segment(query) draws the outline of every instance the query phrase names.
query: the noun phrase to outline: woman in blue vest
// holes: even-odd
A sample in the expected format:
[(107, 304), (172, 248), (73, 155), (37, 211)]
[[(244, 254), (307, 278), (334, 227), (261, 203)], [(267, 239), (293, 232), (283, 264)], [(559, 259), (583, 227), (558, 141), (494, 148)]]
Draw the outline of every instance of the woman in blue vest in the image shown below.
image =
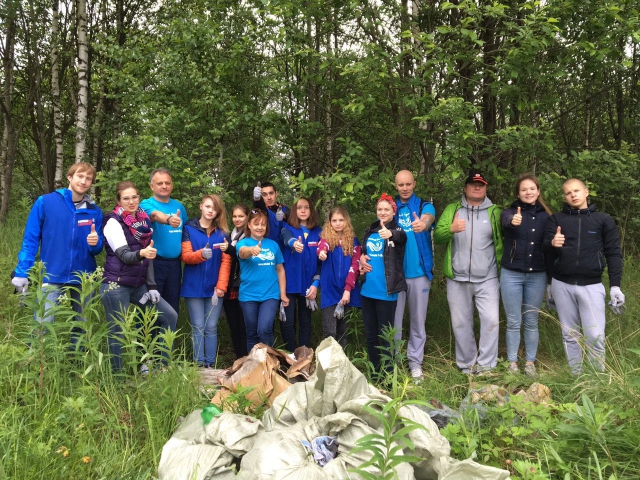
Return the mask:
[(524, 319), (524, 341), (526, 349), (526, 361), (524, 369), (525, 374), (532, 377), (536, 376), (535, 362), (539, 340), (538, 323), (539, 312), (543, 301), (547, 283), (547, 264), (543, 250), (543, 240), (545, 227), (551, 213), (542, 199), (538, 180), (533, 174), (523, 174), (518, 178), (514, 193), (517, 198), (510, 207), (501, 213), (501, 220), (504, 239), (504, 249), (501, 264), (502, 268), (501, 272), (500, 285), (503, 303), (507, 318), (506, 343), (510, 371), (516, 374), (519, 370), (517, 362), (521, 335), (521, 327)]
[[(316, 253), (322, 230), (319, 226), (318, 216), (311, 202), (306, 198), (302, 197), (293, 206), (290, 212), (288, 223), (281, 229), (281, 236), (284, 247), (283, 251), (287, 284), (287, 295), (290, 301), (289, 306), (285, 309), (286, 321), (280, 323), (281, 333), (287, 350), (293, 352), (297, 346), (305, 346), (310, 347), (312, 330), (311, 325), (312, 310), (317, 309), (316, 296), (320, 282), (319, 269), (319, 264)], [(296, 342), (295, 320), (297, 316), (299, 326), (299, 343)]]
[(121, 314), (126, 313), (131, 302), (142, 307), (155, 306), (158, 313), (157, 326), (162, 330), (170, 329), (175, 330), (177, 315), (175, 311), (160, 295), (156, 287), (153, 271), (153, 260), (156, 256), (156, 250), (153, 246), (150, 217), (139, 207), (140, 197), (134, 183), (128, 181), (118, 182), (116, 189), (117, 204), (113, 210), (104, 216), (102, 231), (105, 240), (106, 258), (102, 283), (100, 291), (110, 329), (109, 346), (112, 355), (111, 362), (114, 370), (119, 370), (123, 367), (122, 354), (123, 335), (118, 321), (123, 321)]
[(229, 244), (227, 218), (225, 207), (219, 195), (204, 195), (200, 206), (201, 216), (187, 222), (182, 233), (182, 260), (185, 264), (180, 296), (184, 298), (189, 312), (192, 329), (193, 359), (201, 367), (215, 367), (218, 341), (217, 328), (218, 320), (222, 311), (223, 301), (228, 285), (231, 260), (225, 252)]

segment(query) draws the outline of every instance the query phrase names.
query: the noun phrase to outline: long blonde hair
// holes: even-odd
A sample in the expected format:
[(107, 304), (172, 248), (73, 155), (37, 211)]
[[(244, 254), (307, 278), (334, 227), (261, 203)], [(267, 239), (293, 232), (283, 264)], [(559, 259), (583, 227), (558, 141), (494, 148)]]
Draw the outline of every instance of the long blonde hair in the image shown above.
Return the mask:
[[(343, 206), (337, 206), (331, 210), (322, 231), (321, 238), (325, 239), (329, 245), (330, 251), (333, 251), (340, 243), (342, 241), (343, 252), (345, 256), (352, 256), (354, 252), (354, 231), (348, 211)], [(345, 220), (345, 227), (343, 231), (342, 240), (331, 225), (331, 219), (336, 214), (341, 214)]]
[(212, 200), (214, 208), (216, 212), (216, 216), (213, 220), (213, 226), (221, 230), (228, 235), (229, 231), (227, 215), (226, 210), (224, 204), (222, 200), (218, 195), (214, 194), (210, 194), (208, 195), (204, 195), (202, 199), (202, 203), (208, 199)]

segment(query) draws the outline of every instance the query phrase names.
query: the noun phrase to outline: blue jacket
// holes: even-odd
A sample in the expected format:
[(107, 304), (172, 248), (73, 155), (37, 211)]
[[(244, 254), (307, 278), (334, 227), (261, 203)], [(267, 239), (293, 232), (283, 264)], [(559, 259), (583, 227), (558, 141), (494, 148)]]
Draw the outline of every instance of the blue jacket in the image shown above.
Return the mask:
[[(213, 230), (209, 237), (199, 223), (199, 217), (187, 222), (183, 229), (182, 236), (182, 259), (185, 263), (180, 296), (192, 298), (204, 298), (213, 296), (215, 287), (227, 292), (231, 260), (228, 254), (221, 252), (219, 244), (228, 239), (225, 233), (219, 229)], [(199, 252), (208, 244), (212, 251), (212, 257), (205, 260)]]
[[(348, 285), (348, 278), (349, 274), (352, 270), (357, 279), (354, 264), (354, 259), (355, 253), (351, 256), (345, 256), (344, 251), (342, 246), (336, 246), (333, 251), (328, 251), (326, 260), (322, 262), (320, 283), (321, 293), (321, 308), (337, 305), (341, 300), (345, 289), (349, 290), (351, 294), (348, 306), (352, 307), (361, 308), (360, 284), (355, 280), (352, 285)], [(360, 257), (361, 248), (358, 240), (354, 237), (354, 250), (357, 249), (357, 257)]]
[[(29, 271), (34, 264), (39, 249), (40, 251), (40, 260), (45, 263), (47, 282), (59, 284), (68, 283), (79, 284), (78, 272), (93, 272), (96, 268), (95, 258), (103, 249), (103, 240), (100, 234), (103, 216), (101, 210), (91, 201), (86, 208), (76, 210), (72, 197), (72, 192), (68, 189), (60, 189), (42, 196), (37, 199), (28, 216), (21, 250), (18, 255), (18, 263), (14, 273), (18, 277), (27, 278)], [(96, 246), (88, 246), (87, 237), (91, 232), (92, 224), (98, 234), (98, 242)]]
[[(428, 230), (417, 233), (412, 231), (415, 238), (418, 249), (419, 261), (420, 265), (430, 281), (433, 279), (433, 267), (434, 263), (433, 254), (433, 247), (432, 243), (431, 232), (435, 227), (435, 221)], [(395, 222), (406, 232), (410, 226), (400, 225), (399, 216), (401, 209), (408, 208), (411, 220), (414, 212), (419, 217), (421, 217), (424, 206), (430, 203), (413, 194), (406, 204), (401, 201), (399, 196), (396, 197), (397, 212), (394, 217)], [(432, 213), (435, 219), (435, 207)]]
[[(306, 290), (312, 285), (317, 288), (320, 283), (320, 279), (319, 274), (320, 270), (319, 261), (317, 258), (317, 248), (320, 241), (320, 237), (322, 230), (319, 226), (309, 230), (306, 237), (303, 228), (295, 228), (287, 224), (281, 229), (281, 241), (285, 246), (283, 252), (285, 272), (286, 274), (286, 293), (298, 294), (305, 295)], [(300, 236), (305, 247), (301, 253), (297, 253), (293, 248), (293, 244)]]
[[(542, 205), (538, 202), (534, 205), (528, 205), (517, 199), (510, 207), (501, 213), (501, 221), (504, 240), (504, 248), (501, 263), (503, 268), (524, 273), (535, 272), (542, 272), (548, 270), (543, 249), (544, 232), (549, 216)], [(517, 207), (521, 208), (522, 221), (521, 225), (515, 227), (510, 223), (517, 212)]]

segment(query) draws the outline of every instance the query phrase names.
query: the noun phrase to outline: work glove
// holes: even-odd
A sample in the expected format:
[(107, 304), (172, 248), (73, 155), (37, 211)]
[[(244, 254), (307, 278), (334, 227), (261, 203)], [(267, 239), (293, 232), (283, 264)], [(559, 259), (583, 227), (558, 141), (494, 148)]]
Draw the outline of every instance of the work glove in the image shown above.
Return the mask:
[(316, 300), (307, 298), (306, 300), (306, 304), (307, 308), (311, 310), (312, 312), (318, 310), (318, 306)]
[(214, 307), (218, 305), (218, 300), (219, 298), (215, 292), (211, 299), (212, 306), (214, 306)]
[(209, 246), (209, 245), (208, 241), (206, 245), (201, 251), (201, 254), (204, 259), (210, 259), (212, 256), (212, 250)]
[(557, 309), (554, 298), (553, 298), (551, 290), (551, 285), (547, 285), (547, 298), (546, 303), (547, 309), (558, 312), (557, 311)]
[(334, 315), (333, 313), (334, 318), (338, 319), (342, 319), (344, 316), (344, 306), (340, 303), (338, 303), (334, 311)]
[(279, 318), (281, 322), (285, 322), (286, 320), (286, 316), (284, 304), (281, 301), (280, 306)]
[(279, 221), (279, 222), (284, 220), (284, 214), (283, 209), (281, 205), (279, 205), (276, 214), (276, 220)]
[(12, 284), (15, 288), (17, 293), (23, 294), (27, 292), (28, 286), (28, 278), (18, 277), (14, 276), (11, 281)]
[(148, 298), (152, 303), (153, 304), (155, 304), (159, 302), (161, 298), (161, 296), (158, 290), (152, 289), (147, 292)]
[(253, 195), (254, 201), (259, 201), (262, 196), (261, 182), (257, 182), (257, 186), (253, 188)]
[(614, 313), (617, 315), (620, 315), (624, 313), (626, 309), (625, 302), (625, 295), (621, 291), (619, 287), (613, 286), (610, 290), (610, 298), (609, 305)]

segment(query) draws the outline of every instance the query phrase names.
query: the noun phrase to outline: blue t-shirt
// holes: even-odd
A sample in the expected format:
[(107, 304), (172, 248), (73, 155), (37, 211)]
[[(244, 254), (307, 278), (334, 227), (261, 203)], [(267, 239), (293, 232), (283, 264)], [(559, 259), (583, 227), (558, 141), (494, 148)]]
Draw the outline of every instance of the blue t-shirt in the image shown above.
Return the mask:
[(239, 257), (239, 252), (242, 247), (252, 247), (257, 245), (258, 241), (250, 237), (240, 240), (236, 246), (236, 251), (238, 255), (240, 266), (240, 277), (241, 281), (239, 289), (239, 300), (244, 302), (253, 301), (261, 302), (270, 299), (280, 300), (280, 292), (277, 275), (276, 266), (284, 262), (281, 250), (276, 242), (267, 238), (262, 239), (260, 256), (243, 259)]
[[(405, 253), (403, 266), (406, 279), (417, 278), (427, 275), (421, 264), (417, 242), (413, 231), (412, 224), (414, 220), (413, 212), (410, 211), (408, 204), (400, 203), (398, 210), (398, 218), (397, 223), (405, 232), (407, 236), (407, 242), (405, 248)], [(423, 207), (421, 212), (416, 212), (419, 218), (424, 214), (430, 214), (435, 218), (436, 213), (434, 206), (430, 203), (426, 203)]]
[(181, 248), (183, 225), (188, 220), (186, 208), (178, 200), (170, 199), (168, 203), (161, 202), (154, 197), (151, 197), (140, 202), (140, 206), (147, 214), (150, 218), (153, 211), (159, 211), (165, 215), (175, 214), (180, 210), (181, 225), (176, 228), (166, 224), (157, 222), (152, 222), (154, 247), (157, 249), (157, 255), (167, 258), (179, 258), (181, 254)]
[(368, 262), (372, 267), (372, 271), (367, 273), (361, 291), (361, 295), (370, 298), (389, 301), (395, 301), (398, 297), (398, 293), (387, 294), (387, 290), (384, 260), (383, 255), (386, 241), (380, 238), (379, 233), (375, 232), (370, 235), (367, 239), (366, 248), (366, 253), (370, 259)]

